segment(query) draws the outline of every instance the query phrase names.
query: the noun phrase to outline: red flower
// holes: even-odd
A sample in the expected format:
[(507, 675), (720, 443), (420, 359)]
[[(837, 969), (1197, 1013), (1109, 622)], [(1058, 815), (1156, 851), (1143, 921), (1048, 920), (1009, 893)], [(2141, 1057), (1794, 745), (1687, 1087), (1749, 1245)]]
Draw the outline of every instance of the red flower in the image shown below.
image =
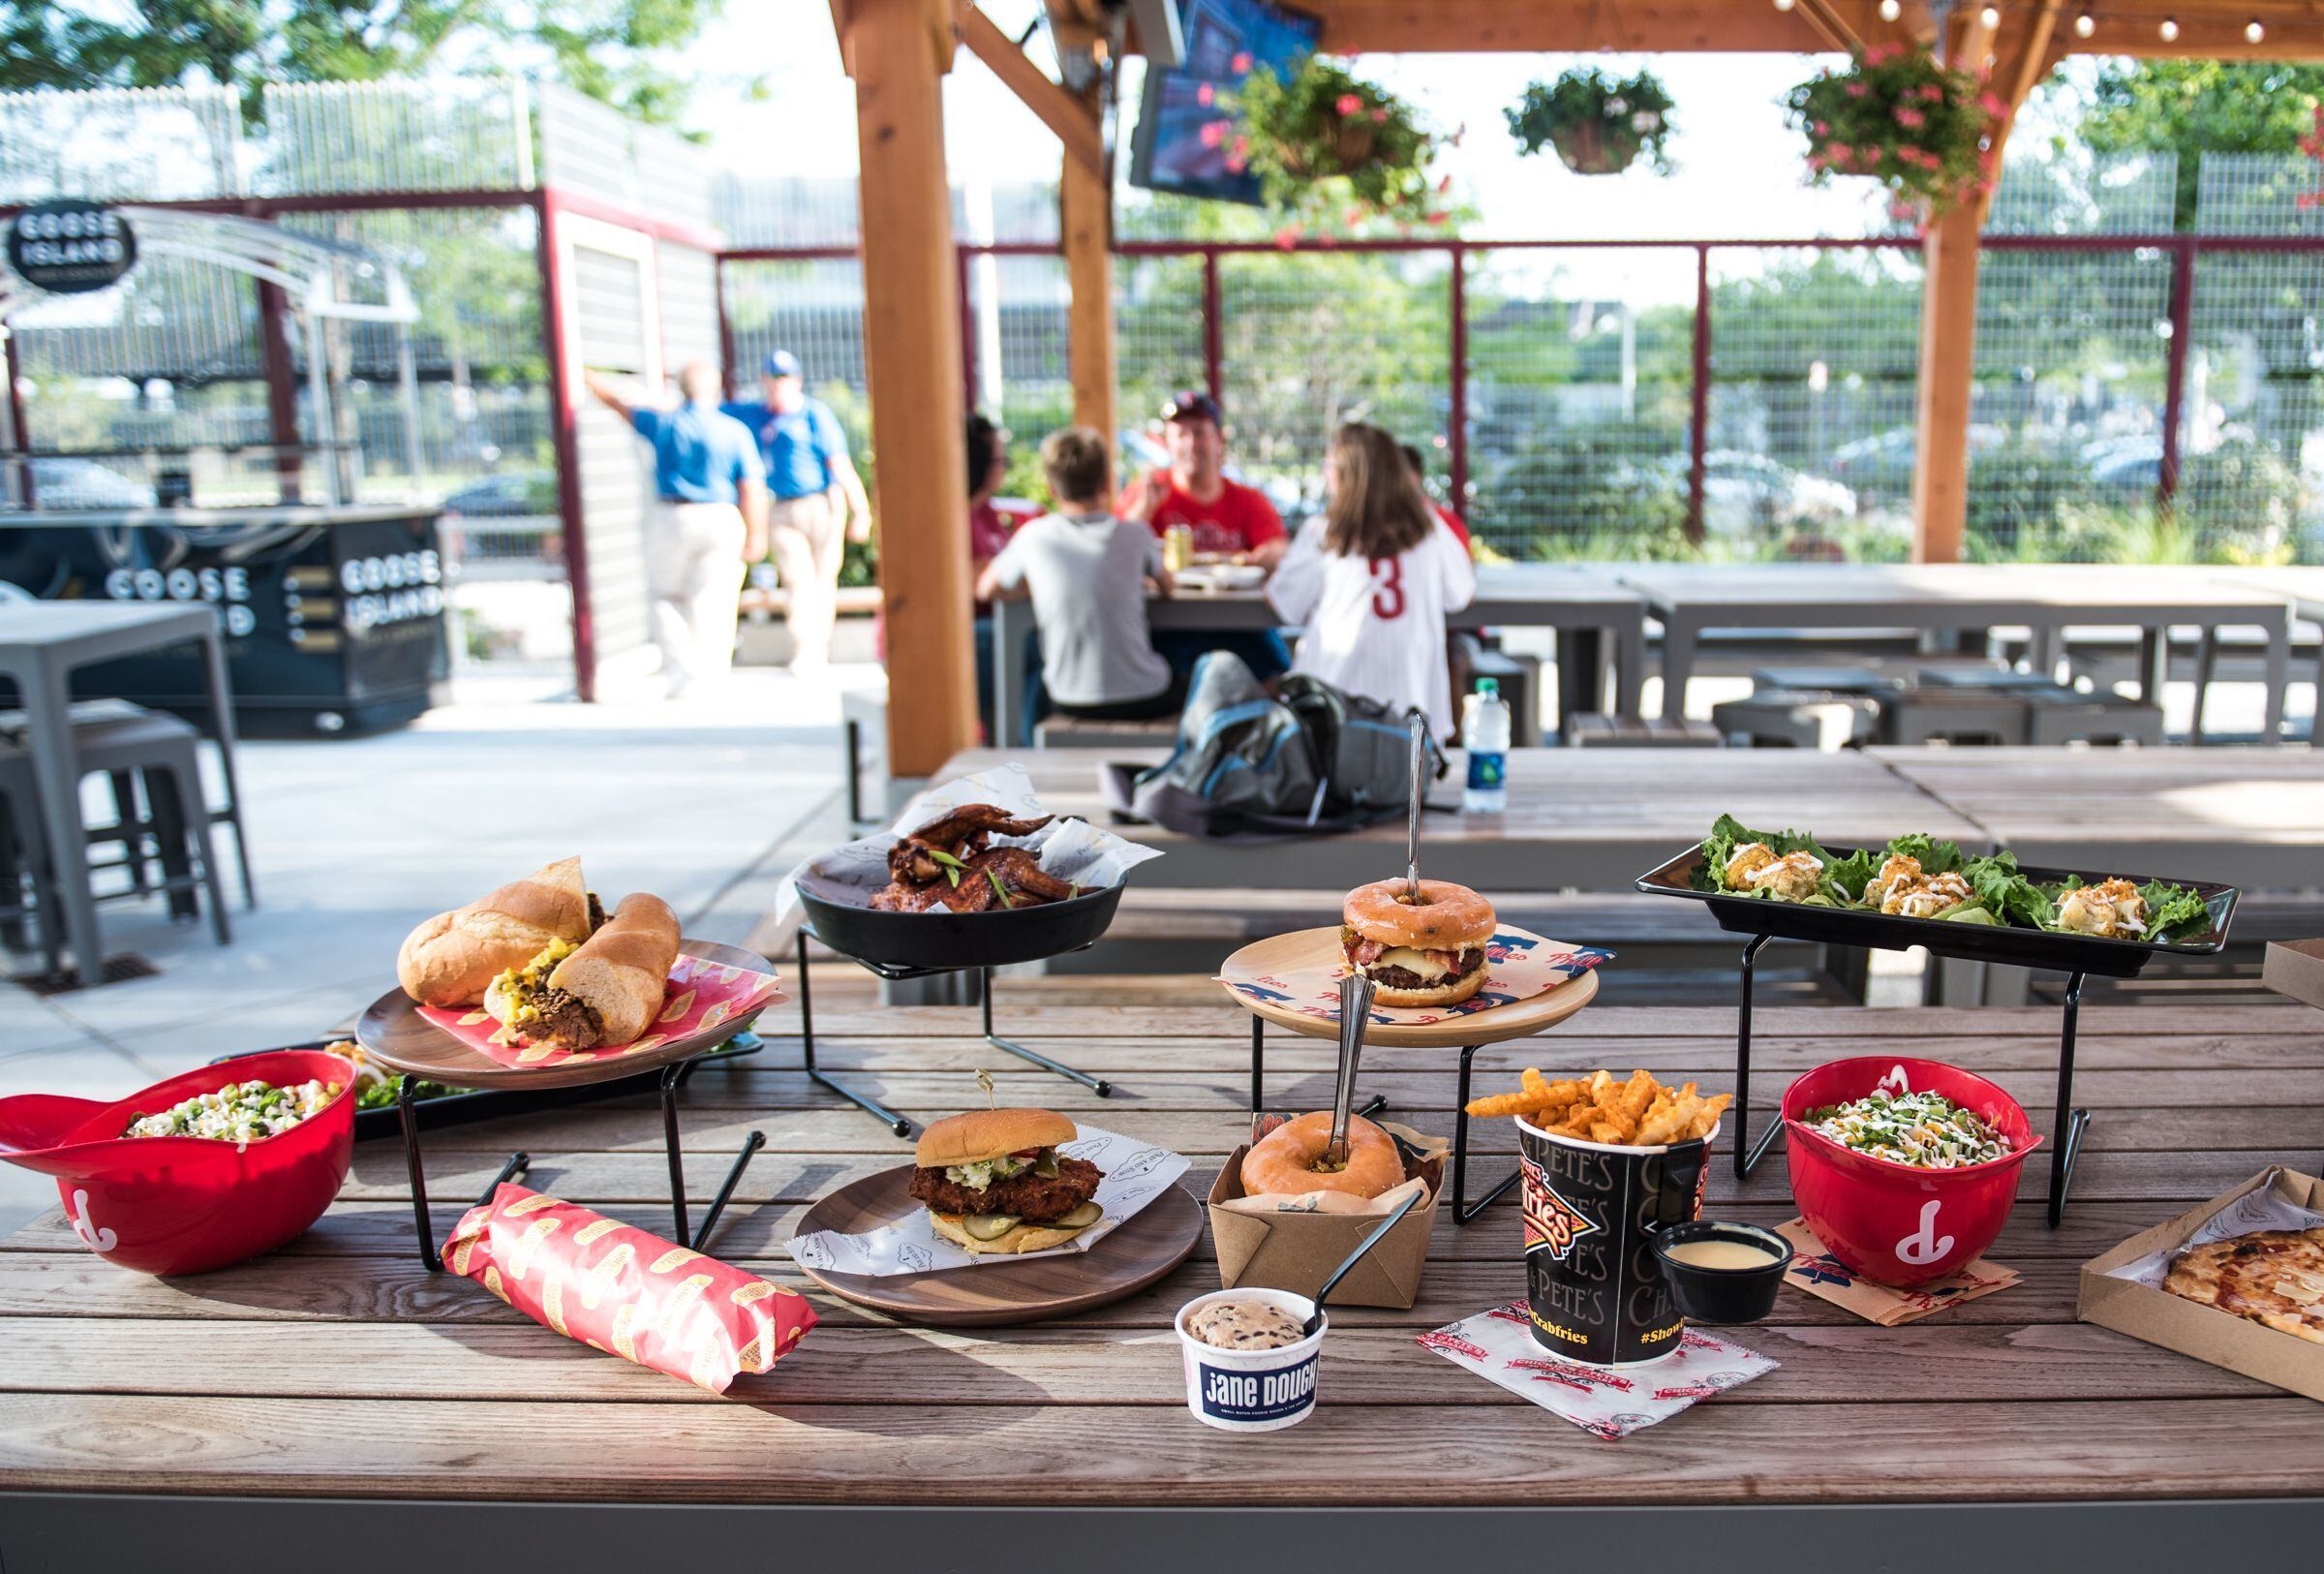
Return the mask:
[(1819, 137), (1828, 137), (1832, 129), (1828, 122), (1819, 120), (1812, 123), (1812, 134)]
[(1432, 210), (1424, 215), (1424, 222), (1431, 226), (1441, 226), (1449, 220), (1449, 213), (1444, 210)]
[(1288, 251), (1295, 249), (1300, 236), (1300, 232), (1297, 226), (1289, 226), (1277, 231), (1272, 238), (1275, 246), (1281, 250)]
[(1254, 62), (1252, 54), (1246, 51), (1235, 53), (1231, 61), (1231, 70), (1237, 75), (1246, 74), (1252, 69)]
[(1344, 93), (1335, 101), (1335, 111), (1342, 116), (1351, 116), (1361, 112), (1364, 107), (1361, 97), (1353, 93)]
[(1214, 97), (1214, 85), (1206, 81), (1198, 85), (1196, 97), (1199, 105), (1207, 108), (1212, 105)]
[(1919, 129), (1925, 125), (1926, 117), (1921, 111), (1900, 105), (1894, 109), (1894, 119), (1899, 126), (1909, 129)]
[(1440, 178), (1436, 185), (1436, 191), (1441, 195), (1449, 192), (1452, 183), (1452, 178), (1449, 173)]
[(1861, 81), (1851, 81), (1846, 84), (1845, 91), (1849, 97), (1860, 100), (1869, 96), (1870, 90), (1869, 85)]
[(1203, 146), (1212, 148), (1221, 147), (1225, 139), (1229, 124), (1221, 119), (1203, 123), (1199, 131), (1199, 140)]
[(1384, 124), (1389, 120), (1389, 112), (1386, 107), (1375, 107), (1371, 111), (1371, 118), (1375, 123)]
[(2005, 118), (2009, 112), (2008, 106), (1996, 95), (1988, 91), (1980, 94), (1978, 101), (1979, 106), (1990, 116), (1997, 119)]

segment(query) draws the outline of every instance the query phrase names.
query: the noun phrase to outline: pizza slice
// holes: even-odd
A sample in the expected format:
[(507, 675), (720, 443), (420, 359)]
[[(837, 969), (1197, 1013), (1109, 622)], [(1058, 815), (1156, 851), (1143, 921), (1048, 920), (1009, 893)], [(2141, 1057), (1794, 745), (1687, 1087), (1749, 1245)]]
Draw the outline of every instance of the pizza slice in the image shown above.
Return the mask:
[(2168, 1292), (2314, 1343), (2324, 1343), (2324, 1226), (2301, 1231), (2262, 1231), (2211, 1243), (2183, 1251), (2172, 1263), (2162, 1286)]

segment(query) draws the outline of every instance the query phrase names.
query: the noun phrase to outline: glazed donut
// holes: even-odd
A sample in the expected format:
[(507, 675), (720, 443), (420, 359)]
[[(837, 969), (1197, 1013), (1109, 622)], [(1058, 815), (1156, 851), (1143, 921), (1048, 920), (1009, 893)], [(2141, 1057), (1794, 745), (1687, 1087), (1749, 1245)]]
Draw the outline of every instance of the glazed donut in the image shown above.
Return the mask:
[(1394, 1142), (1382, 1128), (1362, 1117), (1350, 1115), (1347, 1167), (1334, 1171), (1316, 1168), (1330, 1141), (1332, 1115), (1321, 1110), (1289, 1121), (1255, 1144), (1243, 1157), (1240, 1174), (1245, 1195), (1279, 1194), (1298, 1195), (1324, 1190), (1343, 1192), (1361, 1198), (1373, 1198), (1404, 1182), (1404, 1163)]
[(1498, 918), (1488, 900), (1468, 887), (1449, 881), (1423, 879), (1421, 882), (1422, 903), (1410, 906), (1402, 899), (1407, 888), (1405, 880), (1394, 879), (1359, 886), (1349, 893), (1343, 907), (1343, 922), (1369, 938), (1391, 945), (1422, 950), (1452, 949), (1490, 941)]

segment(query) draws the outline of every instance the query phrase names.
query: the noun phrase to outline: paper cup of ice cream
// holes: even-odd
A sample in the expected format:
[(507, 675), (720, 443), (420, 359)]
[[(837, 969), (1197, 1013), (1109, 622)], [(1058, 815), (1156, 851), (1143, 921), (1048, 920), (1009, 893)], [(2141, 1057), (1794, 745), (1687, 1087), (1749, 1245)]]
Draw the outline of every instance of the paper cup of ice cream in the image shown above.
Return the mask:
[(1329, 1328), (1328, 1317), (1312, 1336), (1300, 1331), (1316, 1308), (1314, 1301), (1285, 1290), (1238, 1287), (1199, 1296), (1179, 1309), (1175, 1324), (1182, 1349), (1189, 1410), (1204, 1424), (1229, 1432), (1268, 1432), (1291, 1427), (1305, 1419), (1314, 1409), (1322, 1341)]

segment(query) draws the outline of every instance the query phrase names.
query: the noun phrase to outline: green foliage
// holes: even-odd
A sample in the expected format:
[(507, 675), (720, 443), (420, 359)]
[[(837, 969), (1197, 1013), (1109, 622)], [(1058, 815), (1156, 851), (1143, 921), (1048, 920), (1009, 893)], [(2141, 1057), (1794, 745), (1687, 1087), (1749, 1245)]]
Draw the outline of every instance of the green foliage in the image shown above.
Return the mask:
[[(1568, 427), (1540, 434), (1493, 476), (1483, 477), (1470, 521), (1478, 536), (1519, 561), (1687, 561), (1700, 555), (1686, 534), (1686, 495), (1667, 475), (1636, 462), (1637, 453), (1684, 447), (1679, 434), (1643, 432), (1630, 425)], [(1560, 528), (1557, 520), (1591, 520), (1584, 529)]]
[(1582, 173), (1613, 173), (1628, 169), (1643, 151), (1658, 173), (1667, 175), (1674, 170), (1665, 143), (1673, 131), (1668, 117), (1674, 104), (1660, 79), (1644, 69), (1628, 79), (1614, 78), (1594, 66), (1567, 70), (1552, 84), (1529, 83), (1521, 102), (1505, 112), (1510, 131), (1524, 154), (1537, 154), (1544, 145), (1553, 145), (1568, 168)]
[(2194, 227), (2202, 153), (2294, 154), (2302, 139), (2314, 131), (2315, 107), (2324, 95), (2324, 66), (2223, 60), (2109, 60), (2102, 65), (2094, 86), (2092, 107), (2080, 121), (2080, 138), (2100, 154), (2172, 149), (2179, 154), (2174, 208), (2174, 227), (2183, 232)]
[[(816, 386), (810, 391), (832, 410), (847, 438), (849, 452), (868, 494), (877, 500), (874, 479), (875, 458), (872, 444), (868, 400), (845, 383), (832, 382)], [(871, 542), (844, 541), (840, 581), (843, 588), (877, 584), (878, 538), (876, 531)], [(962, 499), (962, 509), (965, 514), (966, 499)]]
[(472, 0), (404, 0), (388, 8), (353, 0), (126, 0), (103, 13), (66, 0), (14, 0), (0, 17), (0, 89), (149, 87), (206, 81), (240, 89), (255, 119), (263, 81), (366, 80), (421, 73), (480, 54), (496, 70), (506, 69), (509, 51), (547, 56), (559, 77), (578, 90), (645, 120), (669, 124), (684, 111), (690, 83), (666, 68), (667, 57), (693, 42), (722, 0), (535, 0), (523, 7), (483, 5)]
[(1323, 56), (1311, 55), (1290, 78), (1264, 65), (1251, 73), (1235, 95), (1242, 128), (1229, 148), (1228, 169), (1246, 168), (1259, 176), (1267, 203), (1280, 211), (1310, 218), (1339, 211), (1351, 227), (1369, 217), (1387, 216), (1410, 223), (1442, 223), (1448, 215), (1433, 208), (1428, 167), (1437, 143), (1405, 102)]
[(1879, 46), (1854, 58), (1847, 70), (1825, 72), (1793, 89), (1787, 100), (1790, 120), (1808, 136), (1814, 183), (1824, 184), (1834, 175), (1868, 175), (1883, 180), (1900, 200), (1941, 213), (1992, 190), (1994, 169), (1983, 140), (2005, 108), (1972, 76), (1943, 67), (1925, 46)]

